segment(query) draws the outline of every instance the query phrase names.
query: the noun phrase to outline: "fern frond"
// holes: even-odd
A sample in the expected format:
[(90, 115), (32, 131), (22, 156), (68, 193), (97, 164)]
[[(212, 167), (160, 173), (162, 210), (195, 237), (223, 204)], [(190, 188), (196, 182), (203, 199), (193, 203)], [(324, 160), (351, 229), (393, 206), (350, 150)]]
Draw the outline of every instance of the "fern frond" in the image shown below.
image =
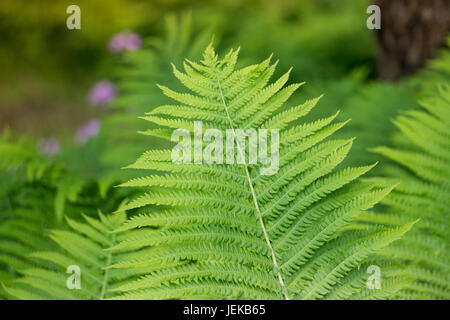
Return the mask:
[(420, 219), (416, 227), (401, 240), (381, 251), (384, 256), (396, 257), (408, 265), (406, 271), (411, 277), (417, 280), (400, 292), (399, 297), (406, 299), (450, 299), (450, 248), (448, 243), (450, 236), (449, 212), (450, 186), (450, 124), (449, 120), (450, 100), (450, 89), (449, 85), (442, 85), (439, 91), (440, 95), (421, 101), (422, 110), (408, 112), (397, 119), (396, 124), (407, 144), (399, 147), (380, 147), (373, 149), (399, 165), (385, 171), (390, 179), (395, 179), (401, 184), (381, 202), (389, 206), (383, 213), (362, 215), (363, 221), (391, 226), (399, 225), (410, 219)]
[[(34, 253), (42, 251), (52, 251), (58, 246), (50, 238), (50, 230), (57, 228), (63, 230), (68, 227), (64, 218), (68, 218), (71, 224), (81, 227), (78, 221), (81, 211), (85, 212), (90, 220), (89, 215), (96, 214), (96, 207), (111, 211), (110, 206), (114, 206), (116, 201), (120, 201), (120, 196), (116, 198), (114, 193), (109, 193), (111, 199), (107, 202), (100, 196), (98, 186), (94, 183), (75, 176), (56, 160), (50, 161), (39, 156), (34, 145), (25, 140), (17, 140), (4, 135), (5, 140), (0, 141), (0, 147), (4, 161), (4, 170), (0, 170), (0, 274), (0, 298), (14, 298), (3, 287), (21, 291), (12, 284), (22, 278), (25, 270), (51, 270), (51, 262), (33, 258)], [(22, 291), (21, 298), (44, 298), (45, 295), (40, 296), (35, 293)], [(17, 155), (21, 156), (10, 157), (12, 150)], [(100, 240), (93, 234), (88, 234), (95, 240)], [(5, 163), (14, 158), (14, 163)], [(67, 297), (62, 292), (60, 298)]]
[[(172, 129), (183, 128), (192, 134), (195, 120), (203, 120), (203, 129), (212, 128), (226, 130), (271, 128), (280, 130), (279, 170), (272, 175), (261, 175), (261, 165), (244, 163), (237, 165), (172, 163), (169, 150), (150, 149), (128, 168), (149, 169), (150, 175), (125, 182), (122, 186), (137, 186), (147, 189), (145, 193), (120, 209), (138, 212), (116, 230), (119, 236), (122, 232), (130, 233), (121, 242), (108, 250), (114, 252), (137, 252), (108, 267), (119, 270), (130, 270), (144, 268), (149, 272), (146, 276), (117, 288), (119, 298), (130, 299), (214, 298), (254, 299), (316, 299), (337, 296), (351, 297), (354, 291), (342, 286), (342, 292), (335, 292), (340, 285), (349, 282), (358, 292), (364, 284), (363, 275), (354, 273), (372, 255), (407, 232), (415, 222), (411, 220), (398, 227), (356, 234), (344, 232), (345, 227), (385, 197), (392, 189), (394, 185), (362, 184), (355, 182), (373, 166), (335, 169), (345, 159), (353, 140), (329, 140), (330, 136), (346, 123), (331, 123), (338, 114), (310, 123), (302, 123), (302, 117), (315, 107), (320, 97), (289, 108), (284, 104), (302, 84), (288, 84), (289, 72), (269, 84), (277, 63), (271, 63), (270, 58), (259, 64), (235, 70), (238, 50), (231, 50), (221, 60), (209, 44), (200, 63), (186, 60), (184, 73), (174, 68), (175, 75), (192, 93), (180, 93), (161, 85), (164, 94), (177, 101), (181, 106), (162, 106), (151, 111), (144, 119), (156, 124), (159, 128), (145, 133), (162, 136), (169, 140)], [(378, 294), (390, 295), (397, 291), (391, 288)], [(400, 277), (392, 279), (393, 286), (404, 280)]]
[[(112, 296), (113, 289), (129, 279), (133, 279), (146, 272), (134, 270), (133, 274), (105, 268), (119, 259), (121, 255), (103, 250), (115, 245), (117, 240), (116, 236), (112, 231), (121, 226), (126, 217), (124, 213), (113, 215), (104, 215), (99, 212), (99, 220), (85, 215), (83, 223), (68, 218), (67, 222), (72, 230), (52, 230), (48, 233), (55, 247), (50, 251), (35, 251), (30, 254), (31, 259), (35, 264), (31, 267), (23, 267), (20, 271), (20, 277), (7, 283), (4, 287), (5, 291), (15, 299), (91, 299), (104, 299)], [(79, 267), (79, 287), (76, 286), (76, 280), (69, 278), (74, 275), (70, 268), (74, 266)]]

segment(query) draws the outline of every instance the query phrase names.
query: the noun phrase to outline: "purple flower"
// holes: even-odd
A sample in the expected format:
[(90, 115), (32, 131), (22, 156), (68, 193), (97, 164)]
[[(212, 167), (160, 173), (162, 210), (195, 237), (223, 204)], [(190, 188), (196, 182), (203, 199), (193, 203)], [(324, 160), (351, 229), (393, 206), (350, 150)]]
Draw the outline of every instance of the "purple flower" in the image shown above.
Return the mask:
[(86, 143), (88, 139), (94, 136), (95, 136), (99, 133), (100, 127), (100, 121), (97, 119), (91, 119), (81, 126), (77, 131), (75, 135), (75, 141), (80, 145), (82, 145)]
[(45, 155), (52, 156), (56, 154), (60, 151), (60, 144), (58, 139), (54, 138), (44, 138), (39, 141), (38, 146), (38, 151), (41, 155)]
[(116, 95), (116, 88), (113, 83), (110, 82), (110, 81), (104, 80), (95, 84), (91, 90), (90, 91), (90, 101), (92, 105), (104, 106), (114, 99)]
[(118, 53), (124, 51), (131, 51), (136, 50), (140, 48), (142, 44), (142, 40), (140, 36), (133, 32), (127, 30), (116, 34), (110, 39), (108, 47), (110, 52), (114, 53)]

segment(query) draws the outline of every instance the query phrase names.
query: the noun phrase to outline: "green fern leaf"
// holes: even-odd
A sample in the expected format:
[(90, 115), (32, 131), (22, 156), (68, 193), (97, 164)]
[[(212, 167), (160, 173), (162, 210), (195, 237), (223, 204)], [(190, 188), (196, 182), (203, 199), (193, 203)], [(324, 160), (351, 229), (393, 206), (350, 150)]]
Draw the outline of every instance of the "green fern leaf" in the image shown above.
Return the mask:
[(420, 219), (416, 227), (401, 240), (391, 245), (382, 251), (383, 255), (398, 258), (407, 265), (406, 272), (410, 277), (417, 280), (399, 293), (399, 297), (409, 299), (450, 299), (450, 248), (449, 244), (450, 234), (449, 213), (450, 201), (450, 128), (450, 86), (441, 86), (439, 95), (422, 101), (423, 109), (411, 111), (397, 118), (395, 123), (401, 132), (402, 146), (394, 148), (380, 147), (373, 149), (399, 165), (385, 168), (386, 176), (390, 179), (394, 179), (400, 182), (399, 186), (389, 195), (381, 201), (389, 207), (384, 212), (376, 214), (366, 214), (361, 217), (364, 221), (391, 226), (397, 226), (412, 219)]
[[(57, 229), (50, 231), (49, 235), (54, 247), (49, 251), (42, 251), (36, 250), (30, 253), (30, 260), (35, 264), (30, 266), (23, 266), (20, 271), (21, 277), (15, 279), (4, 285), (4, 290), (12, 297), (16, 299), (62, 299), (66, 300), (81, 299), (103, 299), (112, 297), (114, 288), (145, 273), (145, 271), (136, 269), (131, 272), (126, 272), (108, 269), (106, 267), (127, 255), (104, 250), (114, 245), (122, 238), (111, 231), (121, 226), (126, 217), (124, 213), (107, 216), (99, 213), (100, 220), (84, 215), (85, 222), (81, 222), (67, 218), (67, 223), (72, 230)], [(79, 267), (79, 287), (70, 276), (72, 275), (71, 266)]]
[[(346, 123), (331, 124), (336, 115), (309, 123), (302, 122), (302, 118), (316, 105), (320, 97), (297, 106), (286, 107), (285, 103), (301, 84), (285, 85), (289, 77), (289, 71), (269, 85), (277, 63), (270, 64), (270, 58), (259, 64), (235, 70), (239, 50), (232, 50), (221, 60), (210, 45), (205, 51), (201, 63), (186, 60), (184, 73), (174, 68), (175, 76), (193, 93), (179, 93), (160, 85), (164, 94), (178, 102), (177, 106), (162, 106), (148, 113), (143, 118), (159, 127), (144, 133), (170, 141), (173, 129), (181, 128), (193, 133), (195, 120), (202, 120), (203, 129), (216, 128), (220, 130), (255, 129), (280, 129), (279, 171), (272, 175), (261, 175), (260, 165), (246, 163), (239, 165), (172, 163), (170, 149), (164, 150), (152, 149), (143, 154), (130, 168), (150, 170), (151, 175), (126, 182), (123, 186), (144, 187), (148, 191), (120, 209), (138, 211), (117, 232), (130, 232), (127, 238), (108, 250), (137, 252), (134, 259), (124, 259), (110, 266), (111, 269), (128, 270), (145, 268), (148, 275), (117, 288), (119, 298), (132, 299), (204, 298), (265, 299), (314, 299), (350, 296), (355, 292), (359, 292), (367, 275), (355, 272), (371, 255), (400, 237), (409, 230), (414, 222), (406, 222), (400, 227), (360, 233), (343, 232), (344, 228), (386, 196), (394, 185), (383, 186), (354, 183), (373, 166), (335, 169), (345, 159), (353, 140), (329, 140), (330, 136)], [(393, 277), (389, 293), (395, 292), (401, 281)]]

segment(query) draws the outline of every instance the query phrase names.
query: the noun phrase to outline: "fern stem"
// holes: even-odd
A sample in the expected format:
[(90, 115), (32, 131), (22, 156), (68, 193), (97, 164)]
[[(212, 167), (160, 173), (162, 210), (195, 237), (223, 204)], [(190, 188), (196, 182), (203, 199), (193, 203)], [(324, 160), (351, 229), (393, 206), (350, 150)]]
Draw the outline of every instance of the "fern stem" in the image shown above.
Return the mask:
[[(108, 277), (109, 269), (106, 269), (104, 275), (102, 283), (102, 286), (99, 298), (99, 300), (102, 300), (104, 297), (106, 291), (106, 287), (108, 283)], [(112, 257), (112, 253), (110, 250), (108, 253), (107, 259), (106, 266), (109, 266), (111, 263)], [(115, 244), (115, 234), (112, 235), (112, 239), (113, 247)]]
[[(259, 222), (264, 235), (265, 240), (269, 249), (271, 253), (272, 261), (274, 265), (281, 288), (282, 288), (283, 294), (286, 300), (289, 300), (289, 298), (286, 285), (285, 285), (275, 254), (264, 223), (262, 214), (259, 208), (259, 206), (255, 191), (254, 190), (253, 183), (250, 176), (247, 164), (246, 164), (244, 160), (244, 167), (247, 179), (250, 189), (255, 207), (256, 211), (258, 215)], [(229, 113), (228, 109), (219, 79), (217, 79), (218, 86), (224, 108), (231, 128), (234, 136), (236, 136), (234, 127), (232, 119)], [(238, 140), (236, 140), (236, 145), (242, 159), (246, 159), (245, 158), (243, 151)]]

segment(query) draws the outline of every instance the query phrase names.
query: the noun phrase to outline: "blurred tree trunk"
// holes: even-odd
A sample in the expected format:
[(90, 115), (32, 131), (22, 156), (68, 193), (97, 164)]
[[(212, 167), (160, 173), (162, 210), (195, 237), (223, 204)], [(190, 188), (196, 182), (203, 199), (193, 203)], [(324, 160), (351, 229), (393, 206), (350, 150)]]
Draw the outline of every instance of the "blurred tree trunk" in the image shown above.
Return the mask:
[(425, 64), (426, 60), (434, 56), (436, 49), (440, 47), (445, 43), (445, 39), (450, 29), (450, 0), (374, 0), (374, 4), (378, 5), (381, 10), (381, 30), (377, 30), (378, 49), (377, 60), (377, 71), (380, 78), (393, 80), (412, 73)]

